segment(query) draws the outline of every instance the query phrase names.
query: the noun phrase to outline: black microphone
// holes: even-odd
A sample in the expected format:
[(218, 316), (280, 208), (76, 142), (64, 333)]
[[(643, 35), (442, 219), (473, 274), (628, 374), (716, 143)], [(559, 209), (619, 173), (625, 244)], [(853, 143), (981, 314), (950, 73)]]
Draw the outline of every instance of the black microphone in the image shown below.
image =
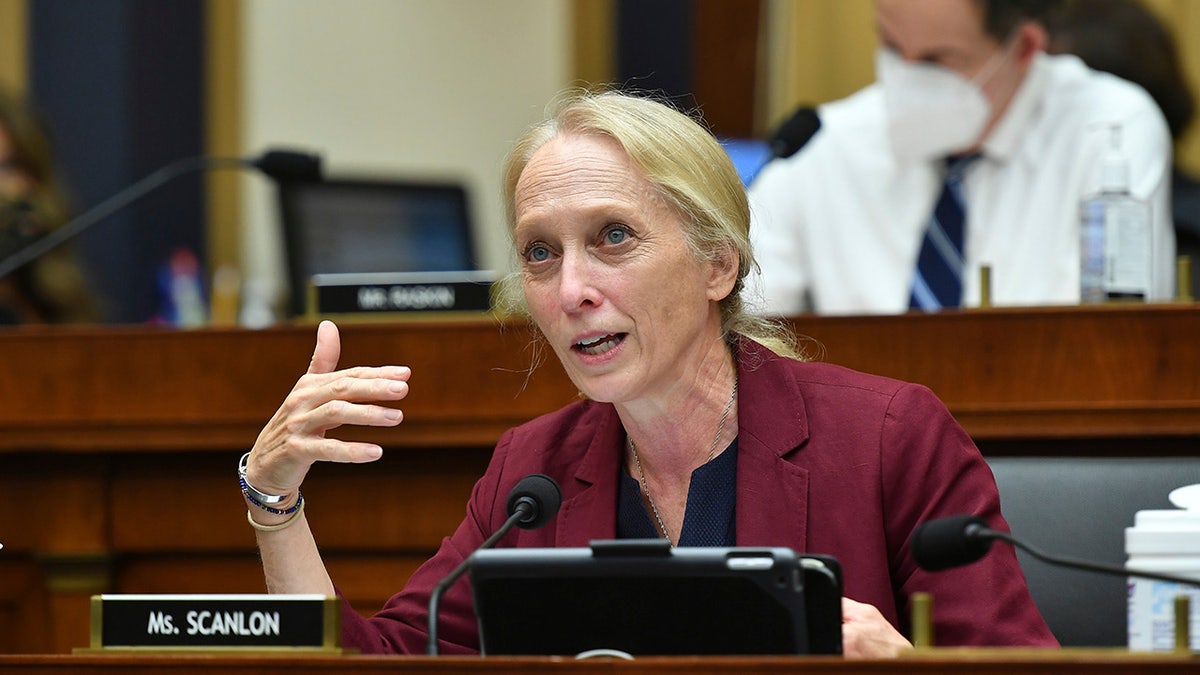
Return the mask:
[(816, 109), (809, 107), (801, 107), (789, 118), (779, 126), (769, 140), (769, 145), (773, 158), (786, 158), (790, 157), (800, 150), (820, 129), (821, 123)]
[[(487, 549), (492, 547), (515, 526), (530, 530), (539, 528), (553, 518), (561, 504), (561, 492), (557, 483), (551, 478), (543, 474), (531, 474), (520, 480), (510, 493), (506, 505), (506, 510), (509, 516), (505, 523), (475, 550)], [(473, 558), (473, 554), (465, 559), (435, 586), (430, 597), (428, 611), (428, 634), (427, 653), (434, 656), (438, 655), (437, 621), (440, 598), (469, 568)]]
[(790, 157), (800, 150), (820, 129), (821, 123), (816, 109), (809, 107), (800, 107), (791, 116), (777, 127), (767, 141), (768, 148), (770, 153), (746, 180), (747, 187), (753, 183), (763, 169), (776, 159), (785, 159)]
[(1183, 577), (1102, 564), (1074, 558), (1046, 554), (1004, 532), (991, 529), (983, 518), (975, 515), (963, 514), (937, 519), (920, 524), (914, 530), (910, 540), (910, 549), (913, 560), (923, 569), (930, 571), (939, 571), (971, 563), (983, 557), (989, 550), (993, 541), (1003, 541), (1026, 552), (1040, 561), (1057, 566), (1124, 577), (1137, 577), (1184, 584), (1192, 586), (1200, 585), (1200, 581)]
[(966, 514), (947, 517), (922, 523), (916, 527), (910, 539), (910, 548), (912, 557), (919, 567), (928, 571), (939, 571), (968, 564), (982, 558), (990, 549), (993, 538), (979, 535), (983, 531), (991, 532), (986, 521), (980, 516)]
[(0, 261), (0, 279), (26, 264), (38, 258), (54, 248), (176, 178), (193, 172), (217, 169), (257, 169), (277, 181), (318, 181), (321, 176), (321, 164), (319, 156), (291, 150), (270, 150), (257, 157), (226, 157), (200, 156), (181, 159), (160, 168), (138, 181), (116, 193), (80, 215), (41, 237)]
[(259, 170), (267, 176), (279, 182), (316, 182), (322, 179), (321, 159), (318, 155), (295, 151), (274, 149), (265, 152), (257, 158), (248, 158), (248, 163)]

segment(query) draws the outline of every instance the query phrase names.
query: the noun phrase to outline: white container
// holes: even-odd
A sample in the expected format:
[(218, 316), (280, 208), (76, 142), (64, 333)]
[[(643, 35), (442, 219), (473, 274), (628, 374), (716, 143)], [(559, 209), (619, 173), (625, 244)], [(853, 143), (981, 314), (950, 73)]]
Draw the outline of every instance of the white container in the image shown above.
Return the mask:
[[(1200, 580), (1200, 484), (1175, 489), (1170, 494), (1170, 501), (1180, 509), (1140, 511), (1135, 515), (1134, 527), (1126, 529), (1127, 568)], [(1200, 587), (1130, 576), (1128, 584), (1128, 646), (1131, 651), (1172, 651), (1174, 647), (1174, 602), (1178, 595), (1190, 596), (1190, 647), (1192, 651), (1200, 651)]]

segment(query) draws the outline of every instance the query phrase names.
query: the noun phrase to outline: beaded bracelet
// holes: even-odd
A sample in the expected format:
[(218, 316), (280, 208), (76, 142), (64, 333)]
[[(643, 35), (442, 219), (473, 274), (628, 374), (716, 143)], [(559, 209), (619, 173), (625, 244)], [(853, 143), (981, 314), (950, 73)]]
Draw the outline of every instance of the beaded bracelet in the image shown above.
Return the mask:
[(256, 530), (264, 532), (273, 532), (285, 529), (297, 522), (304, 509), (304, 501), (302, 495), (294, 508), (287, 510), (293, 514), (286, 520), (280, 523), (272, 525), (265, 525), (257, 522), (253, 518), (250, 510), (247, 510), (247, 519), (250, 525)]

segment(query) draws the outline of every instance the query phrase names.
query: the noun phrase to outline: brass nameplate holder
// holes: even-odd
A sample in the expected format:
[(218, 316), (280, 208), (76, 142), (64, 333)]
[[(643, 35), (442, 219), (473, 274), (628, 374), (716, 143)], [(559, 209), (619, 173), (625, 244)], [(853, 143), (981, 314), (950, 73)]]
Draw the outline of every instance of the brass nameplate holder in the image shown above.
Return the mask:
[(104, 594), (91, 597), (91, 627), (90, 648), (82, 651), (140, 650), (157, 651), (259, 651), (296, 650), (338, 653), (340, 649), (340, 608), (338, 598), (316, 595), (230, 594), (226, 595), (168, 594), (158, 595)]
[(447, 271), (443, 272), (392, 273), (316, 274), (311, 277), (306, 305), (309, 317), (387, 315), (412, 317), (472, 314), (479, 315), (491, 310), (491, 287), (497, 277), (492, 271)]

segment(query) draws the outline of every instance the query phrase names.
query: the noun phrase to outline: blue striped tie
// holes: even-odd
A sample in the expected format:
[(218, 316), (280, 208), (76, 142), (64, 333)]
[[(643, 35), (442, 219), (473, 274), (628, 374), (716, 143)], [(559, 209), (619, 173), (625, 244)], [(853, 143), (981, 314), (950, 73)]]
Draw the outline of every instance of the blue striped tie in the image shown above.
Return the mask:
[(961, 185), (964, 173), (972, 162), (979, 158), (979, 153), (967, 156), (947, 159), (943, 188), (930, 218), (919, 255), (910, 298), (910, 307), (931, 312), (947, 307), (959, 307), (962, 303), (965, 205)]

